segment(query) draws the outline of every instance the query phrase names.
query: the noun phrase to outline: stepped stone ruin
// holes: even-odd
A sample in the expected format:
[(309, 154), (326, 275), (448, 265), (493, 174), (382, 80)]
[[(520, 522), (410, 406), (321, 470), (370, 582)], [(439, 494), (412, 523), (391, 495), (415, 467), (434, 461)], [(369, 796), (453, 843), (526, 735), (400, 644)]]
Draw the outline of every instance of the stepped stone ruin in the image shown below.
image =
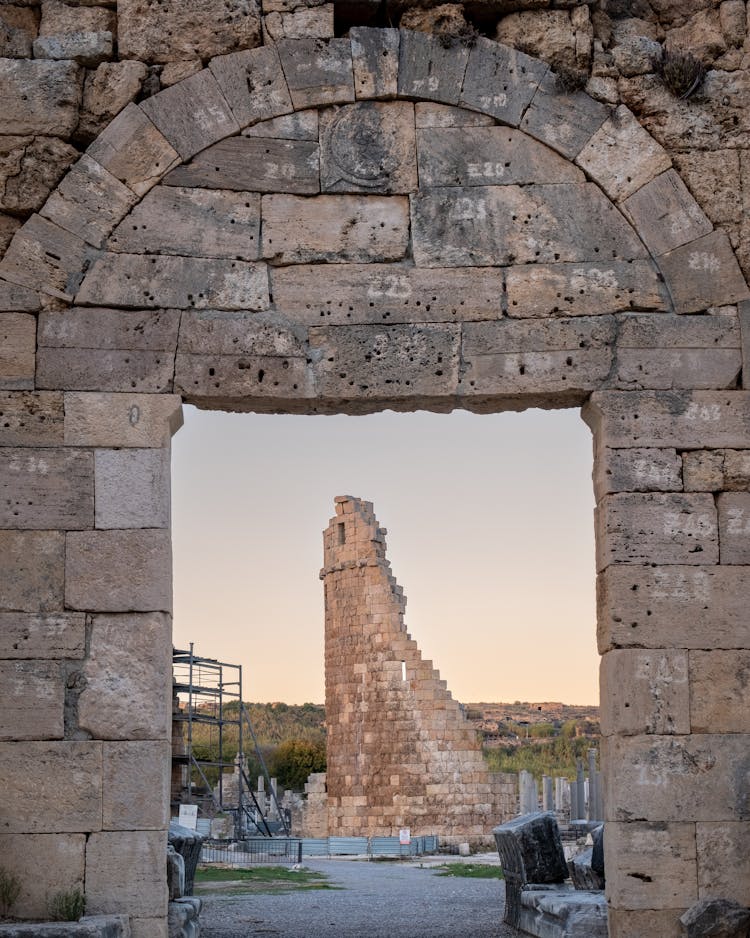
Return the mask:
[[(82, 887), (92, 915), (127, 916), (133, 938), (167, 938), (165, 863), (170, 792), (171, 640), (170, 437), (180, 426), (183, 400), (206, 409), (303, 414), (579, 407), (593, 434), (607, 902), (610, 938), (680, 938), (680, 917), (703, 898), (750, 904), (750, 681), (750, 291), (750, 44), (745, 0), (478, 0), (418, 8), (408, 0), (158, 0), (22, 0), (0, 3), (0, 681), (0, 858), (23, 882), (14, 912), (27, 919), (45, 916), (47, 895)], [(668, 77), (679, 53), (691, 53), (707, 70)]]
[(386, 555), (385, 529), (379, 526), (371, 503), (352, 497), (336, 497), (336, 515), (324, 533), (324, 566), (321, 572), (325, 593), (325, 648), (327, 755), (328, 831), (331, 836), (393, 836), (408, 827), (413, 835), (438, 834), (444, 841), (492, 842), (492, 826), (514, 815), (517, 809), (517, 776), (488, 772), (476, 733), (431, 662), (423, 659), (416, 642), (407, 634), (404, 619), (406, 597), (393, 576)]

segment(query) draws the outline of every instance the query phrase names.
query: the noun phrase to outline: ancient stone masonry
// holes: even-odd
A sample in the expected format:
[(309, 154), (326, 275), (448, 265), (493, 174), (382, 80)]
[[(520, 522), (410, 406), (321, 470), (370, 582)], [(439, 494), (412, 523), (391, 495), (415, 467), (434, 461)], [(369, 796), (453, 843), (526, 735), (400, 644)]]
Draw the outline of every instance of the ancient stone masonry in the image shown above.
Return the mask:
[[(750, 524), (750, 296), (736, 252), (748, 272), (748, 20), (742, 0), (553, 2), (474, 3), (477, 22), (506, 39), (361, 26), (331, 38), (332, 8), (286, 0), (169, 0), (90, 4), (0, 4), (0, 450), (0, 787), (0, 854), (23, 877), (20, 914), (43, 916), (47, 893), (84, 885), (92, 913), (129, 914), (134, 938), (165, 938), (167, 905), (164, 859), (169, 792), (170, 632), (169, 440), (180, 423), (180, 402), (245, 411), (315, 413), (581, 406), (594, 435), (594, 459), (609, 923), (611, 938), (678, 938), (680, 914), (706, 896), (750, 902), (750, 820), (747, 801)], [(680, 41), (715, 57), (699, 96), (673, 98), (654, 72), (650, 50)], [(551, 70), (590, 67), (584, 92)], [(392, 1), (394, 23), (409, 4)]]
[(423, 659), (416, 642), (407, 634), (404, 619), (406, 599), (391, 572), (385, 549), (385, 529), (378, 526), (371, 503), (350, 497), (336, 497), (336, 515), (324, 533), (325, 645), (327, 750), (328, 829), (331, 836), (394, 836), (407, 826), (413, 835), (438, 834), (443, 841), (491, 842), (494, 822), (517, 814), (517, 777), (488, 772), (476, 732), (430, 662)]

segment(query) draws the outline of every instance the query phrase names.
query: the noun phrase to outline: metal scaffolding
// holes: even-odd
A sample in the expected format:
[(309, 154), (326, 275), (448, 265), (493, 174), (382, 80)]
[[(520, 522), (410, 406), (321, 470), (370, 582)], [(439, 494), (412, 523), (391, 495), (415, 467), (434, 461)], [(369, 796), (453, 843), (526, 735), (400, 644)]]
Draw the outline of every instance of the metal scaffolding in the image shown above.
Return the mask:
[[(245, 759), (245, 740), (254, 749), (284, 835), (289, 837), (289, 825), (285, 814), (281, 809), (247, 711), (242, 701), (242, 666), (195, 655), (192, 642), (188, 650), (173, 649), (173, 693), (179, 700), (179, 706), (173, 710), (173, 779), (179, 773), (181, 780), (179, 798), (175, 797), (173, 784), (173, 809), (180, 804), (196, 804), (202, 817), (211, 817), (219, 813), (232, 814), (236, 839), (258, 833), (270, 837), (279, 826), (268, 820), (264, 807), (259, 804), (247, 774)], [(194, 728), (198, 725), (208, 726), (211, 739), (210, 753), (196, 751)], [(218, 770), (217, 786), (212, 786), (207, 776), (207, 770)], [(227, 792), (225, 773), (229, 768), (233, 771), (231, 792)], [(231, 761), (225, 757), (227, 748), (236, 748), (236, 755)]]

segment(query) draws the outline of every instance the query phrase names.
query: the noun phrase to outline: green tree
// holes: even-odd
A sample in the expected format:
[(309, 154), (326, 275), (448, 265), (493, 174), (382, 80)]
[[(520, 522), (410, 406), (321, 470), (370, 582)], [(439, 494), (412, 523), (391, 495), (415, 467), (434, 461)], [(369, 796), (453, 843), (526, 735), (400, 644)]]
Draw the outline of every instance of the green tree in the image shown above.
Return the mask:
[(302, 791), (308, 776), (314, 772), (323, 772), (326, 768), (326, 756), (325, 745), (321, 741), (311, 742), (300, 739), (290, 739), (280, 744), (275, 750), (270, 759), (269, 770), (270, 774), (278, 779), (280, 785), (285, 788), (290, 788), (296, 791)]

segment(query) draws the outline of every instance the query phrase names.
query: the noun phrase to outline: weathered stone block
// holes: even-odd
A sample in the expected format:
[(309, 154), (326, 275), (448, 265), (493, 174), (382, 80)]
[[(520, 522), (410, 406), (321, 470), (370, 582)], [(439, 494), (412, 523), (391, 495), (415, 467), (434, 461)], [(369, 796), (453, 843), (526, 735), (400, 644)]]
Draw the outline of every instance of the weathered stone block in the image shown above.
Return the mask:
[(396, 97), (397, 92), (400, 31), (395, 29), (379, 29), (363, 27), (354, 27), (350, 31), (354, 75), (355, 95), (359, 99)]
[(628, 108), (622, 104), (597, 131), (577, 156), (576, 161), (605, 191), (613, 200), (622, 201), (660, 174), (671, 168), (671, 161), (667, 153), (640, 124)]
[(95, 455), (96, 528), (100, 529), (155, 528), (168, 528), (170, 521), (170, 473), (169, 450), (165, 449), (132, 449), (96, 450)]
[(403, 196), (380, 197), (366, 196), (326, 195), (310, 198), (282, 195), (269, 195), (262, 198), (262, 255), (276, 263), (306, 263), (312, 261), (345, 262), (391, 261), (401, 259), (406, 253), (409, 235), (408, 200)]
[(560, 184), (556, 185), (449, 187), (422, 190), (411, 196), (414, 258), (418, 266), (479, 266), (493, 264), (574, 262), (597, 261), (597, 254), (616, 255), (625, 260), (644, 256), (644, 250), (634, 233), (598, 188), (590, 184)]
[(306, 359), (307, 355), (305, 343), (296, 332), (273, 317), (250, 314), (209, 311), (192, 311), (184, 314), (180, 335), (179, 352), (207, 356), (225, 355), (229, 356), (248, 355)]
[[(13, 912), (25, 918), (47, 919), (49, 912), (49, 897), (60, 892), (84, 888), (84, 855), (86, 838), (84, 834), (0, 834), (0, 852), (7, 861), (12, 859), (10, 867), (21, 882), (21, 890)], [(40, 870), (44, 870), (44, 876), (40, 875)]]
[(724, 472), (723, 487), (728, 490), (745, 491), (750, 490), (750, 452), (727, 450), (724, 453)]
[(173, 169), (165, 181), (166, 185), (202, 186), (210, 188), (259, 192), (284, 192), (313, 194), (320, 191), (319, 167), (319, 150), (317, 142), (238, 136), (222, 141), (200, 154), (190, 163)]
[(747, 564), (750, 560), (750, 492), (727, 492), (719, 495), (717, 500), (718, 512), (721, 564)]
[(169, 813), (169, 775), (165, 768), (171, 759), (171, 746), (169, 740), (151, 741), (133, 742), (104, 742), (103, 750), (103, 829), (108, 830), (159, 830), (167, 826)]
[(569, 159), (574, 159), (609, 116), (611, 109), (582, 92), (566, 93), (557, 88), (555, 75), (547, 71), (521, 122), (521, 129), (556, 150)]
[[(695, 822), (735, 821), (748, 819), (748, 795), (745, 779), (746, 772), (748, 736), (743, 734), (694, 734), (687, 736), (611, 736), (603, 738), (604, 762), (612, 768), (604, 776), (604, 800), (610, 819), (616, 821), (644, 820), (664, 823), (681, 822), (688, 818)], [(611, 865), (607, 859), (609, 828), (605, 843), (605, 859), (609, 885)]]
[(197, 398), (211, 398), (216, 405), (222, 402), (228, 405), (235, 400), (254, 400), (254, 408), (259, 409), (263, 400), (271, 400), (277, 407), (284, 401), (292, 402), (314, 396), (313, 373), (303, 357), (280, 357), (276, 355), (264, 355), (251, 352), (243, 355), (219, 355), (215, 357), (205, 354), (193, 355), (177, 353), (175, 387), (189, 400)]
[(78, 107), (81, 99), (82, 71), (75, 63), (67, 61), (60, 62), (37, 60), (1, 59), (0, 64), (0, 82), (3, 88), (3, 133), (8, 134), (44, 134), (68, 138), (74, 130), (78, 121)]
[(684, 487), (685, 491), (702, 491), (706, 492), (719, 491), (724, 487), (724, 450), (700, 450), (685, 452), (682, 457)]
[(136, 202), (137, 198), (133, 192), (85, 153), (78, 162), (68, 173), (46, 202), (39, 214), (96, 247), (102, 246), (110, 233)]
[(77, 613), (24, 614), (20, 612), (0, 613), (0, 659), (30, 659), (34, 658), (51, 659), (81, 659), (85, 652), (85, 615)]
[(32, 57), (32, 44), (38, 33), (39, 20), (37, 11), (18, 5), (6, 4), (0, 12), (0, 56), (10, 58), (28, 59)]
[(265, 265), (231, 260), (159, 255), (118, 254), (110, 253), (101, 256), (86, 275), (76, 298), (77, 302), (87, 305), (138, 307), (210, 308), (259, 310), (269, 308), (267, 269)]
[(80, 284), (86, 271), (96, 256), (96, 251), (80, 238), (38, 215), (33, 215), (16, 234), (0, 265), (0, 275), (6, 280), (67, 300), (72, 299)]
[(17, 660), (8, 662), (0, 662), (0, 678), (3, 688), (3, 707), (0, 713), (0, 740), (61, 739), (64, 731), (63, 711), (65, 690), (62, 670), (60, 664), (43, 661), (31, 661)]
[(748, 298), (750, 293), (727, 236), (722, 230), (714, 232), (662, 255), (658, 262), (672, 296), (676, 312), (685, 313), (700, 311), (712, 307), (731, 304)]
[(748, 686), (750, 679), (750, 651), (739, 648), (730, 651), (724, 650), (701, 651), (696, 649), (690, 652), (691, 731), (695, 733), (713, 732), (718, 733), (746, 733), (750, 731), (750, 719), (746, 705), (750, 697)]
[(534, 96), (541, 81), (548, 70), (547, 64), (507, 46), (480, 37), (471, 49), (462, 87), (459, 103), (479, 110), (494, 117), (511, 126), (518, 126), (524, 112)]
[(65, 445), (72, 446), (158, 448), (168, 445), (171, 437), (182, 424), (181, 402), (179, 396), (144, 394), (103, 394), (70, 392), (65, 395)]
[(59, 445), (63, 439), (63, 403), (61, 394), (45, 392), (0, 392), (0, 446), (20, 446)]
[(209, 66), (240, 128), (284, 114), (294, 110), (275, 44), (264, 47), (213, 58)]
[(469, 49), (465, 46), (444, 46), (438, 37), (408, 30), (401, 30), (398, 77), (398, 94), (402, 97), (411, 97), (457, 105), (469, 56)]
[(623, 202), (623, 208), (651, 252), (655, 255), (660, 255), (709, 233), (712, 229), (712, 225), (675, 170), (669, 169), (646, 184)]
[(682, 460), (675, 449), (640, 448), (624, 449), (610, 449), (605, 447), (597, 453), (593, 475), (595, 495), (598, 500), (607, 494), (618, 492), (682, 491)]
[(499, 319), (501, 315), (502, 271), (491, 268), (473, 268), (425, 269), (376, 264), (348, 265), (300, 265), (270, 269), (272, 290), (276, 309), (296, 322), (308, 324), (345, 325), (365, 322), (388, 323), (459, 321)]
[(0, 527), (7, 528), (49, 530), (53, 528), (66, 529), (81, 529), (93, 526), (94, 501), (93, 478), (93, 455), (89, 452), (60, 449), (56, 450), (26, 448), (0, 448)]
[(417, 135), (417, 144), (419, 160), (419, 177), (421, 186), (476, 186), (539, 183), (584, 182), (584, 176), (576, 167), (553, 151), (519, 131), (499, 126), (420, 129)]
[(712, 936), (719, 938), (741, 938), (750, 928), (750, 911), (735, 900), (711, 898), (700, 900), (680, 917), (680, 922), (687, 938), (708, 938)]
[(613, 565), (599, 575), (597, 583), (599, 648), (602, 653), (612, 647), (632, 646), (654, 648), (674, 647), (691, 649), (747, 647), (750, 642), (750, 627), (744, 613), (750, 598), (746, 567), (697, 567), (683, 566), (643, 567), (631, 565)]
[(34, 41), (33, 52), (36, 60), (42, 60), (47, 59), (72, 61), (87, 68), (95, 68), (102, 62), (112, 57), (113, 51), (113, 34), (107, 31), (93, 32), (86, 31), (56, 36), (41, 36)]
[(661, 938), (685, 938), (678, 920), (684, 909), (637, 910), (608, 908), (608, 920), (609, 938), (642, 938), (646, 935), (657, 935)]
[(325, 39), (334, 37), (334, 7), (332, 3), (318, 5), (314, 8), (300, 9), (290, 12), (273, 11), (263, 18), (263, 28), (266, 41), (271, 40), (277, 42), (283, 39), (305, 39), (314, 38)]
[(123, 182), (138, 195), (144, 195), (173, 166), (179, 162), (179, 156), (177, 152), (137, 105), (129, 104), (96, 139), (86, 152), (116, 178)]
[(450, 105), (418, 101), (415, 105), (415, 121), (417, 129), (435, 128), (476, 127), (495, 127), (495, 121), (490, 116), (463, 108)]
[(62, 311), (43, 311), (39, 317), (39, 345), (43, 348), (106, 349), (119, 349), (165, 351), (173, 352), (176, 348), (180, 314), (177, 310), (131, 310), (73, 307)]
[(744, 905), (750, 904), (750, 824), (746, 820), (736, 822), (700, 823), (696, 824), (696, 837), (698, 864), (698, 894), (700, 898), (706, 898), (720, 896), (732, 896)]
[(172, 597), (171, 546), (168, 531), (155, 529), (135, 530), (108, 530), (73, 532), (67, 533), (65, 567), (65, 592), (66, 606), (73, 609), (120, 612), (160, 610), (171, 611)]
[(4, 610), (16, 610), (24, 612), (48, 612), (62, 609), (64, 578), (64, 535), (60, 532), (0, 531), (0, 608)]
[(597, 539), (597, 568), (599, 572), (612, 563), (710, 564), (718, 562), (718, 535), (716, 511), (712, 496), (701, 494), (619, 494), (607, 496), (600, 501), (596, 509)]
[(168, 921), (162, 918), (136, 918), (130, 917), (131, 938), (169, 938), (169, 930)]
[(76, 149), (56, 137), (40, 136), (0, 136), (0, 207), (10, 212), (25, 214), (39, 210), (49, 193), (78, 155)]
[(354, 88), (351, 46), (348, 39), (285, 39), (276, 44), (292, 102), (295, 110), (327, 104), (354, 102)]
[(464, 365), (460, 385), (463, 394), (487, 394), (516, 395), (522, 393), (556, 392), (568, 396), (600, 386), (609, 372), (611, 365), (611, 344), (614, 334), (613, 324), (609, 318), (595, 317), (564, 320), (502, 320), (490, 323), (468, 323), (463, 326), (462, 355)]
[(143, 62), (131, 61), (123, 62), (105, 62), (99, 65), (94, 72), (89, 71), (85, 78), (80, 118), (75, 134), (77, 140), (90, 144), (125, 107), (137, 97), (148, 74), (147, 66)]
[(8, 390), (13, 389), (19, 390), (30, 389), (34, 387), (36, 333), (36, 318), (32, 315), (11, 312), (0, 314), (0, 388)]
[(418, 188), (414, 106), (407, 102), (361, 102), (325, 111), (321, 115), (321, 189), (325, 192), (407, 193)]
[[(47, 833), (51, 830), (58, 833), (101, 831), (102, 791), (102, 743), (93, 741), (0, 742), (0, 783), (5, 793), (3, 811), (0, 817), (0, 831), (4, 834)], [(65, 792), (65, 810), (60, 812), (60, 792)]]
[[(158, 613), (140, 615), (94, 615), (90, 643), (90, 653), (82, 668), (85, 683), (78, 700), (78, 726), (98, 738), (132, 740), (168, 739), (171, 722), (171, 626), (169, 617)], [(132, 533), (128, 531), (130, 544), (137, 543)], [(155, 534), (164, 539), (164, 532), (145, 532)], [(126, 558), (126, 562), (133, 564), (135, 558)], [(167, 774), (165, 761), (160, 768)], [(106, 532), (110, 541), (115, 535)], [(134, 571), (134, 578), (138, 577), (139, 571)]]
[(688, 681), (688, 652), (661, 648), (657, 650), (617, 649), (604, 654), (600, 669), (601, 705), (600, 714), (602, 735), (665, 734), (685, 734), (691, 731), (690, 695)]
[(92, 913), (129, 913), (136, 909), (142, 917), (164, 917), (167, 910), (167, 889), (165, 871), (166, 831), (149, 831), (127, 832), (97, 832), (88, 839), (86, 850), (86, 884), (87, 912)]
[(459, 333), (457, 325), (391, 326), (314, 327), (310, 329), (310, 346), (323, 352), (317, 368), (319, 393), (325, 397), (384, 399), (400, 396), (404, 394), (444, 396), (455, 391), (458, 379)]
[(146, 15), (142, 6), (135, 0), (118, 0), (118, 44), (121, 57), (151, 62), (169, 62), (192, 58), (199, 52), (204, 59), (241, 49), (257, 46), (260, 42), (260, 5), (254, 0), (166, 0), (159, 5), (158, 15)]
[(59, 0), (44, 0), (42, 7), (42, 14), (39, 32), (41, 36), (69, 35), (81, 32), (90, 32), (105, 31), (114, 32), (116, 28), (116, 16), (114, 11), (98, 5), (70, 5)]
[(687, 348), (688, 337), (685, 338), (686, 346), (681, 348), (658, 348), (620, 346), (618, 341), (617, 365), (612, 378), (612, 385), (627, 390), (656, 389), (660, 390), (681, 389), (706, 389), (735, 388), (742, 365), (740, 350), (736, 348)]
[(319, 138), (319, 111), (313, 108), (300, 111), (267, 120), (263, 120), (244, 129), (242, 133), (245, 136), (287, 140), (312, 141), (317, 142)]
[(37, 386), (41, 388), (65, 388), (78, 391), (97, 390), (112, 392), (122, 392), (132, 389), (136, 392), (168, 392), (172, 390), (173, 362), (170, 356), (155, 352), (100, 349), (55, 349), (45, 348), (38, 351)]
[(697, 899), (695, 825), (688, 823), (618, 823), (607, 821), (604, 845), (608, 895), (611, 904), (619, 909), (645, 910), (680, 909), (690, 905)]
[(0, 312), (36, 312), (40, 307), (40, 299), (38, 294), (33, 290), (5, 280), (0, 280)]
[(197, 73), (147, 99), (140, 104), (142, 110), (180, 155), (184, 159), (188, 159), (196, 153), (219, 140), (237, 132), (239, 127), (229, 108), (213, 75), (208, 69)]
[(740, 391), (713, 392), (709, 391), (647, 391), (641, 392), (599, 392), (592, 397), (581, 413), (594, 432), (596, 440), (613, 447), (640, 447), (647, 446), (676, 447), (680, 449), (696, 449), (730, 447), (740, 449), (750, 447), (750, 410), (747, 393)]
[(253, 260), (259, 257), (260, 231), (260, 198), (257, 193), (245, 192), (238, 194), (203, 189), (174, 187), (170, 185), (153, 188), (114, 231), (108, 245), (111, 250), (129, 253), (157, 253)]

